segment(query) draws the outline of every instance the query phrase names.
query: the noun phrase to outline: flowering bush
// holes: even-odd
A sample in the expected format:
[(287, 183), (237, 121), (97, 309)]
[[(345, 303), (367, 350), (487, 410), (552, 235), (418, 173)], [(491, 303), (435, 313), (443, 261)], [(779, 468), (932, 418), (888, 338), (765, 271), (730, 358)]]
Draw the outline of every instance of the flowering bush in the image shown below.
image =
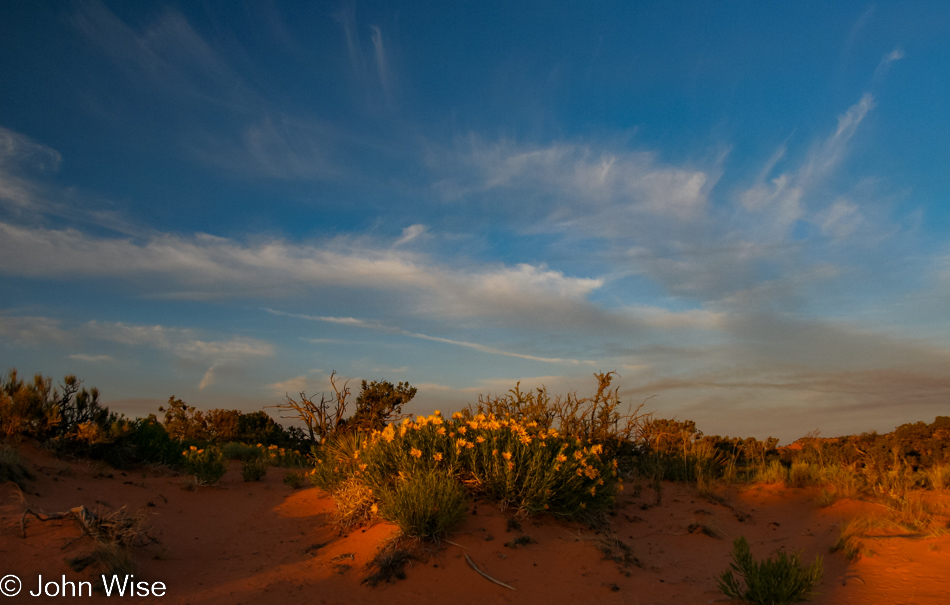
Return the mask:
[(228, 468), (226, 457), (217, 447), (210, 446), (199, 450), (195, 445), (182, 452), (186, 471), (194, 476), (198, 485), (213, 485), (225, 474)]

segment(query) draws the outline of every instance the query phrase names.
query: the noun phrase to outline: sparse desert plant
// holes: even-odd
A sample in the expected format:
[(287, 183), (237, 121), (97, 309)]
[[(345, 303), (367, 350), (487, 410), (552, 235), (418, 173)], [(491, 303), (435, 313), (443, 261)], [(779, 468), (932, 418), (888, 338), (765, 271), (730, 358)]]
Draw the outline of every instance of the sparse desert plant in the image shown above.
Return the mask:
[(839, 464), (831, 464), (821, 469), (819, 476), (819, 481), (829, 486), (834, 495), (835, 499), (848, 498), (856, 498), (860, 497), (864, 490), (864, 486), (861, 475), (857, 469), (852, 466), (847, 466)]
[(137, 571), (137, 564), (133, 557), (129, 546), (110, 541), (98, 543), (92, 555), (93, 559), (98, 563), (102, 570), (104, 575), (108, 577), (114, 575), (122, 578), (128, 575), (134, 575)]
[(929, 486), (934, 490), (944, 490), (950, 488), (950, 464), (936, 464), (926, 470), (926, 474)]
[(296, 471), (289, 470), (284, 474), (283, 483), (295, 490), (301, 487), (305, 476), (304, 473)]
[(816, 505), (821, 508), (825, 508), (830, 506), (837, 502), (840, 498), (837, 492), (825, 490), (823, 489), (816, 498)]
[(818, 468), (810, 463), (804, 462), (800, 462), (791, 464), (786, 481), (788, 487), (800, 488), (815, 485), (818, 481)]
[(806, 567), (802, 566), (800, 553), (789, 554), (781, 550), (775, 552), (773, 556), (758, 562), (753, 557), (748, 543), (744, 537), (739, 537), (734, 541), (733, 546), (731, 569), (718, 576), (717, 583), (720, 590), (728, 597), (759, 605), (786, 605), (810, 599), (815, 585), (820, 581), (823, 571), (821, 558), (817, 556), (813, 563)]
[(3, 446), (0, 450), (0, 484), (8, 482), (12, 482), (22, 489), (25, 488), (25, 481), (33, 477), (32, 473), (22, 464), (18, 450), (9, 446)]
[(371, 520), (378, 513), (378, 506), (372, 490), (356, 478), (349, 478), (338, 485), (331, 493), (333, 498), (337, 505), (333, 520), (334, 525), (342, 536), (352, 529), (360, 526)]
[(384, 488), (379, 495), (381, 503), (380, 516), (398, 525), (406, 536), (427, 540), (436, 539), (461, 520), (464, 516), (468, 507), (466, 490), (454, 477), (439, 469), (420, 469), (406, 474), (389, 487)]
[(270, 464), (267, 458), (259, 455), (258, 457), (246, 459), (242, 461), (241, 468), (242, 477), (245, 482), (256, 481), (260, 481), (266, 474)]
[(240, 460), (244, 461), (253, 458), (260, 457), (260, 449), (254, 445), (238, 442), (228, 442), (221, 447), (222, 452), (227, 459), (232, 460)]
[(756, 481), (768, 484), (783, 483), (787, 481), (789, 476), (788, 469), (778, 460), (771, 460), (768, 465), (762, 467), (756, 475)]
[(184, 465), (187, 473), (195, 477), (196, 485), (213, 485), (221, 479), (228, 469), (227, 461), (223, 453), (217, 447), (211, 446), (202, 449), (192, 446), (187, 450), (183, 451)]
[(390, 540), (383, 544), (371, 561), (367, 563), (366, 567), (369, 572), (361, 583), (374, 587), (384, 581), (388, 583), (396, 579), (405, 579), (405, 565), (419, 559), (417, 553), (419, 545), (417, 541), (410, 540), (404, 536), (398, 536), (394, 539)]

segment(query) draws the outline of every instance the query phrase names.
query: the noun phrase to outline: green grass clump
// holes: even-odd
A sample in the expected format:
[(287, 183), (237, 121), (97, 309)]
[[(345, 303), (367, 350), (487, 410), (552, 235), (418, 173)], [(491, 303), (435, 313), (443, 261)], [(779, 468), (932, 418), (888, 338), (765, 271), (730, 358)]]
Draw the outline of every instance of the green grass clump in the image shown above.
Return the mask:
[(219, 448), (211, 446), (202, 449), (192, 446), (187, 450), (183, 451), (182, 455), (184, 459), (183, 464), (187, 473), (194, 476), (197, 485), (212, 485), (218, 482), (228, 469), (227, 460)]
[[(815, 585), (820, 581), (823, 571), (821, 558), (817, 556), (813, 563), (805, 568), (801, 565), (800, 553), (788, 554), (783, 551), (777, 551), (774, 556), (758, 562), (752, 556), (750, 548), (744, 537), (739, 537), (734, 541), (731, 568), (717, 578), (717, 586), (728, 597), (759, 605), (787, 605), (810, 599)], [(742, 580), (737, 579), (733, 572)]]
[(468, 508), (467, 494), (464, 488), (455, 478), (443, 471), (436, 469), (414, 471), (404, 475), (392, 486), (383, 489), (379, 495), (381, 502), (380, 515), (387, 520), (397, 524), (406, 536), (429, 540), (435, 539), (446, 532), (463, 518)]

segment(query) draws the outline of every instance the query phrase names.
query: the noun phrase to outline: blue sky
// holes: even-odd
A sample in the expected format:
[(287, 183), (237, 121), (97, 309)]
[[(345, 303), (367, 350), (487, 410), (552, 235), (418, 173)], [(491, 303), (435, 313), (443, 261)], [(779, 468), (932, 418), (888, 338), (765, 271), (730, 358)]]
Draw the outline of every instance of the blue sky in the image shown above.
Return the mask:
[(4, 3), (0, 13), (0, 365), (27, 373), (76, 374), (103, 391), (106, 405), (131, 415), (146, 415), (173, 394), (201, 408), (261, 409), (291, 393), (328, 391), (331, 370), (351, 379), (409, 381), (420, 389), (412, 411), (451, 410), (515, 386), (546, 386), (554, 393), (593, 391), (593, 372), (615, 370), (623, 399), (666, 417), (694, 420), (706, 433), (794, 439), (816, 428), (829, 435), (878, 430), (947, 413), (950, 390), (950, 117), (950, 9), (943, 3), (569, 2), (481, 3), (118, 2)]

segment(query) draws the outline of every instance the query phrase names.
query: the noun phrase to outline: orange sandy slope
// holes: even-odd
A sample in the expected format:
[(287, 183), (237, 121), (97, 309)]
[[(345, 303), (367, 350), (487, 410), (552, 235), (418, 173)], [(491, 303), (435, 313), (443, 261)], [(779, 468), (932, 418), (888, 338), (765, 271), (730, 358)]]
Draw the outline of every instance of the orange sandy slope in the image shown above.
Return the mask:
[[(37, 579), (82, 581), (97, 577), (98, 571), (73, 572), (66, 560), (93, 550), (92, 538), (75, 539), (80, 533), (76, 523), (28, 520), (26, 540), (20, 536), (20, 519), (26, 507), (48, 513), (83, 505), (91, 509), (148, 509), (151, 532), (161, 543), (134, 550), (139, 569), (135, 580), (162, 581), (168, 588), (164, 598), (124, 598), (120, 601), (201, 605), (223, 603), (295, 603), (424, 605), (430, 603), (569, 603), (670, 604), (729, 603), (716, 588), (715, 576), (728, 568), (732, 539), (744, 534), (758, 558), (780, 547), (802, 551), (806, 563), (821, 554), (826, 572), (814, 604), (950, 603), (950, 535), (934, 538), (890, 537), (873, 540), (873, 554), (853, 563), (828, 550), (838, 536), (838, 523), (875, 506), (864, 502), (842, 501), (828, 508), (817, 508), (813, 490), (766, 486), (722, 488), (722, 503), (701, 498), (691, 486), (664, 483), (661, 506), (651, 506), (656, 495), (647, 488), (638, 496), (627, 493), (609, 519), (610, 533), (629, 545), (637, 562), (629, 565), (608, 559), (600, 549), (607, 536), (582, 525), (545, 518), (521, 520), (521, 530), (507, 530), (509, 516), (488, 502), (474, 502), (467, 518), (434, 552), (406, 569), (408, 579), (372, 588), (361, 584), (365, 565), (395, 528), (383, 522), (341, 537), (328, 524), (334, 501), (310, 485), (296, 491), (281, 483), (285, 470), (272, 468), (262, 482), (243, 483), (238, 462), (234, 463), (218, 487), (184, 491), (180, 477), (144, 472), (103, 471), (94, 462), (58, 460), (28, 445), (20, 446), (21, 454), (36, 476), (24, 494), (8, 483), (0, 492), (0, 576), (15, 574), (24, 581), (24, 591), (8, 603), (43, 601), (26, 595), (36, 589)], [(468, 565), (465, 554), (489, 575), (516, 588), (512, 591), (487, 581)], [(525, 534), (534, 542), (513, 548), (506, 544)], [(103, 602), (107, 598), (98, 594), (82, 602)], [(950, 496), (941, 493), (935, 499), (950, 502)]]

